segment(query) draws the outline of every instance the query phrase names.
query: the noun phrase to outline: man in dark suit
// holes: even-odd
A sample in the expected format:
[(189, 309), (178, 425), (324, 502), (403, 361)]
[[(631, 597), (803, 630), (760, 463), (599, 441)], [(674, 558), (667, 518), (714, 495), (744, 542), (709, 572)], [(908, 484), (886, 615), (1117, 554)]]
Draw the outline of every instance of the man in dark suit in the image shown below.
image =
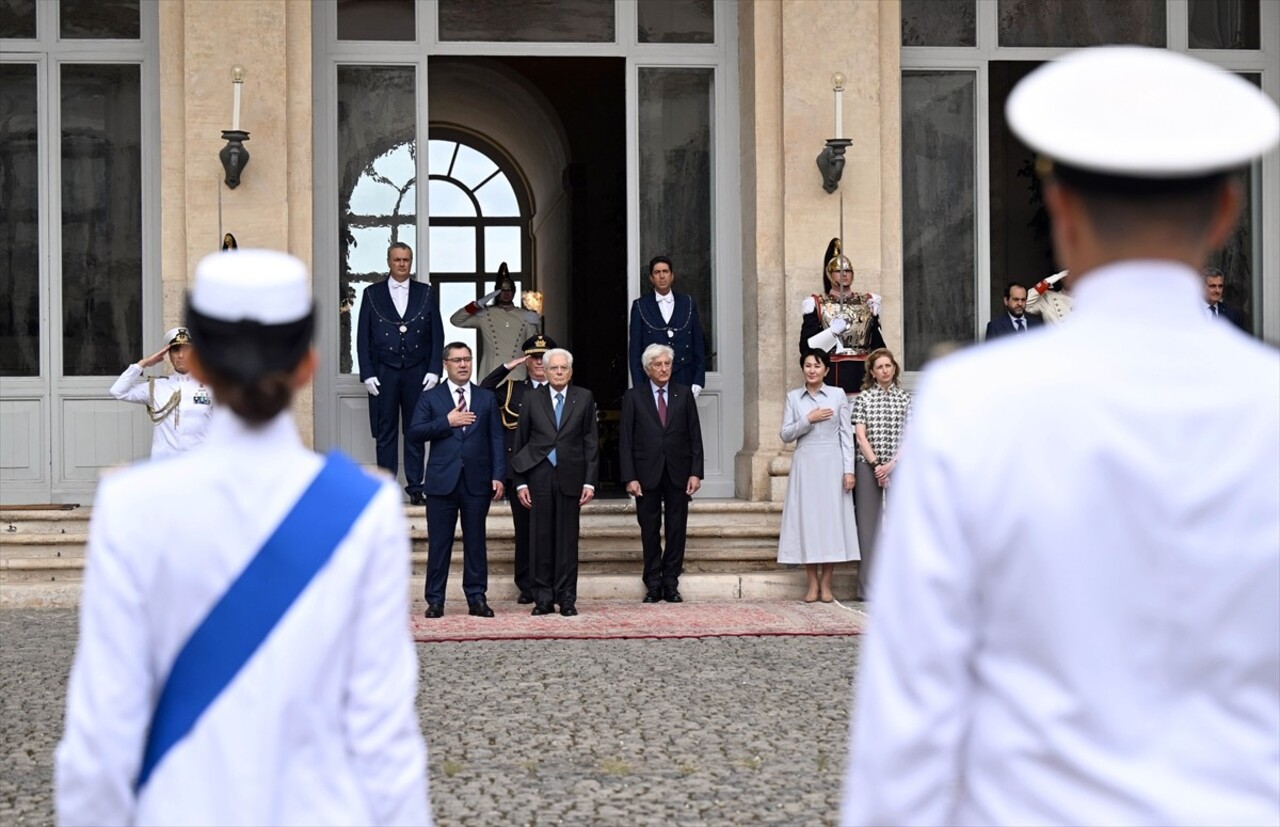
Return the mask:
[(485, 526), (491, 500), (501, 499), (504, 491), (505, 453), (496, 400), (493, 393), (470, 382), (473, 355), (468, 345), (457, 342), (446, 345), (444, 361), (447, 381), (421, 394), (408, 434), (416, 441), (431, 443), (424, 489), (429, 540), (426, 586), (427, 618), (442, 618), (455, 527), (461, 514), (464, 558), (463, 589), (472, 616), (494, 617), (487, 603), (487, 556)]
[(1225, 304), (1222, 300), (1225, 287), (1225, 276), (1221, 270), (1215, 267), (1204, 268), (1206, 312), (1209, 316), (1216, 318), (1224, 318), (1244, 332), (1249, 332), (1246, 326), (1243, 312), (1239, 309)]
[(576, 616), (579, 510), (594, 497), (598, 468), (596, 409), (591, 391), (571, 385), (573, 356), (563, 348), (546, 351), (544, 359), (549, 385), (526, 393), (513, 447), (512, 468), (520, 505), (530, 509), (531, 559), (535, 605), (532, 615), (544, 615), (553, 612), (557, 603), (563, 616)]
[[(513, 479), (514, 474), (511, 463), (516, 432), (525, 395), (547, 384), (543, 358), (545, 352), (558, 346), (550, 337), (540, 334), (526, 339), (522, 346), (524, 356), (500, 365), (481, 381), (482, 387), (496, 392), (506, 445), (507, 459), (506, 495), (510, 505), (515, 535), (514, 580), (519, 591), (518, 604), (534, 603), (532, 577), (530, 567), (530, 523), (529, 510), (519, 504)], [(527, 379), (514, 380), (507, 377), (522, 364), (526, 367)]]
[[(673, 351), (668, 345), (649, 345), (642, 354), (642, 362), (649, 381), (628, 390), (623, 398), (620, 440), (620, 468), (627, 492), (636, 498), (637, 518), (641, 529), (644, 560), (643, 580), (646, 590), (645, 603), (655, 603), (663, 599), (675, 603), (684, 602), (677, 587), (683, 564), (689, 501), (700, 485), (704, 472), (702, 439), (696, 402), (688, 387), (671, 382)], [(666, 517), (666, 549), (664, 554), (660, 541), (664, 508)]]
[(360, 376), (368, 391), (371, 431), (376, 443), (376, 463), (394, 476), (397, 472), (397, 445), (401, 428), (406, 431), (404, 454), (406, 490), (412, 504), (423, 505), (422, 481), (424, 444), (407, 436), (407, 431), (422, 390), (434, 387), (438, 383), (444, 335), (439, 312), (430, 286), (409, 278), (414, 254), (407, 244), (395, 241), (388, 249), (389, 279), (367, 286), (363, 293), (357, 329), (357, 347)]
[(629, 361), (632, 385), (638, 388), (647, 382), (640, 356), (648, 345), (657, 343), (672, 347), (674, 354), (673, 382), (691, 387), (695, 399), (705, 385), (705, 340), (696, 304), (691, 296), (675, 293), (672, 289), (674, 277), (671, 261), (667, 256), (656, 256), (649, 264), (650, 279), (654, 292), (633, 301), (630, 318)]
[(1026, 332), (1044, 325), (1043, 319), (1037, 315), (1027, 316), (1026, 309), (1028, 291), (1026, 287), (1016, 282), (1009, 282), (1004, 289), (1004, 305), (1007, 311), (987, 323), (985, 339), (989, 340), (1002, 336)]

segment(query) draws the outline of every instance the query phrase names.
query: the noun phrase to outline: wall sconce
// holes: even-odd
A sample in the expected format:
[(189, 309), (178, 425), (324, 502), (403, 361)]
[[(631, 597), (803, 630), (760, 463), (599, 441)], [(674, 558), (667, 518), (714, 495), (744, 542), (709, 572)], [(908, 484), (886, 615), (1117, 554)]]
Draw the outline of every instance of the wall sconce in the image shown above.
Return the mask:
[(842, 137), (842, 98), (846, 77), (839, 71), (832, 76), (831, 81), (834, 94), (835, 112), (835, 137), (826, 141), (826, 146), (816, 159), (823, 179), (823, 189), (828, 193), (832, 193), (837, 189), (842, 176), (846, 150), (853, 141)]
[(250, 160), (249, 152), (244, 146), (244, 142), (249, 140), (249, 133), (240, 129), (240, 114), (241, 92), (245, 71), (242, 66), (237, 65), (232, 68), (233, 90), (233, 110), (232, 129), (221, 131), (222, 138), (228, 142), (218, 154), (225, 172), (224, 180), (229, 188), (234, 189), (239, 185), (242, 172)]

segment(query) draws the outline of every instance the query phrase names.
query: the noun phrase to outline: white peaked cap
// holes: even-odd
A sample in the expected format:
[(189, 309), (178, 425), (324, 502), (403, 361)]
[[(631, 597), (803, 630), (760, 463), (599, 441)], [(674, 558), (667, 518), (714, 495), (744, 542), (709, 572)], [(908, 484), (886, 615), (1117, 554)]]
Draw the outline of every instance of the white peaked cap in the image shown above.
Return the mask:
[(276, 325), (297, 322), (308, 315), (312, 310), (310, 278), (306, 267), (300, 260), (286, 253), (262, 249), (243, 249), (234, 251), (212, 253), (203, 258), (197, 266), (195, 283), (190, 294), (190, 307), (202, 315), (225, 322), (254, 321), (268, 325)]
[[(190, 337), (188, 329), (183, 326), (178, 326), (166, 331), (163, 337), (163, 341), (166, 345), (185, 344), (190, 342)], [(178, 341), (181, 335), (182, 340)]]
[(1280, 137), (1280, 109), (1266, 94), (1241, 77), (1197, 59), (1168, 50), (1125, 46), (1086, 48), (1036, 69), (1016, 86), (1007, 101), (1006, 116), (1011, 129), (1026, 145), (1055, 161), (1090, 172), (1135, 178), (1158, 179), (1195, 178), (1244, 166), (1276, 145)]

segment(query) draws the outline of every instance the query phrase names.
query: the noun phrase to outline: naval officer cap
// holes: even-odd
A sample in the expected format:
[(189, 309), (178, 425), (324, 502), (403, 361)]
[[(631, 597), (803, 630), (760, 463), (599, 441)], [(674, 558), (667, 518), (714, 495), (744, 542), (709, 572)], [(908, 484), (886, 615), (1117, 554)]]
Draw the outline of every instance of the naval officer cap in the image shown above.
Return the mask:
[(249, 384), (270, 373), (293, 370), (310, 347), (314, 324), (314, 313), (308, 269), (299, 259), (285, 253), (268, 250), (242, 250), (208, 255), (197, 265), (195, 282), (187, 298), (187, 322), (201, 362), (214, 371), (240, 383)]
[(191, 344), (191, 338), (188, 329), (180, 326), (168, 330), (164, 335), (164, 340), (169, 349), (186, 345)]
[(1040, 170), (1085, 188), (1136, 194), (1172, 191), (1208, 183), (1244, 166), (1276, 145), (1280, 137), (1280, 110), (1265, 93), (1237, 75), (1194, 58), (1168, 50), (1123, 46), (1083, 49), (1036, 69), (1015, 87), (1006, 106), (1007, 121), (1014, 134), (1041, 156)]

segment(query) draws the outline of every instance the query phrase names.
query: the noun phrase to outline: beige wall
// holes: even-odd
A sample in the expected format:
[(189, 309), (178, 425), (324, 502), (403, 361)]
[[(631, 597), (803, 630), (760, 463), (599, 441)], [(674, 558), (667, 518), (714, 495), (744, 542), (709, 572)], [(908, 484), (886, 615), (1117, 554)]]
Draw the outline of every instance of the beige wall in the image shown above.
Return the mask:
[[(736, 460), (736, 496), (754, 499), (776, 498), (779, 487), (770, 481), (789, 470), (789, 456), (777, 436), (785, 391), (801, 381), (796, 359), (803, 297), (821, 289), (821, 260), (829, 238), (839, 234), (840, 198), (843, 193), (845, 251), (855, 267), (855, 286), (883, 296), (882, 321), (890, 348), (901, 349), (901, 201), (899, 172), (899, 7), (897, 1), (855, 2), (840, 0), (756, 0), (739, 4), (742, 149), (745, 377), (744, 398), (744, 446)], [(839, 70), (848, 78), (843, 98), (843, 134), (853, 140), (838, 191), (826, 194), (815, 160), (834, 130), (834, 105), (830, 77)]]
[[(240, 246), (286, 250), (310, 265), (312, 244), (311, 4), (305, 0), (188, 0), (160, 3), (160, 43), (163, 313), (166, 326), (181, 319), (183, 295), (200, 259), (220, 246), (219, 213), (223, 232), (233, 232)], [(232, 121), (231, 66), (245, 67), (240, 126), (252, 135), (246, 146), (252, 156), (235, 191), (226, 186), (218, 153), (225, 143), (219, 135)], [(313, 397), (309, 388), (294, 402), (298, 423), (308, 444), (313, 441)]]

